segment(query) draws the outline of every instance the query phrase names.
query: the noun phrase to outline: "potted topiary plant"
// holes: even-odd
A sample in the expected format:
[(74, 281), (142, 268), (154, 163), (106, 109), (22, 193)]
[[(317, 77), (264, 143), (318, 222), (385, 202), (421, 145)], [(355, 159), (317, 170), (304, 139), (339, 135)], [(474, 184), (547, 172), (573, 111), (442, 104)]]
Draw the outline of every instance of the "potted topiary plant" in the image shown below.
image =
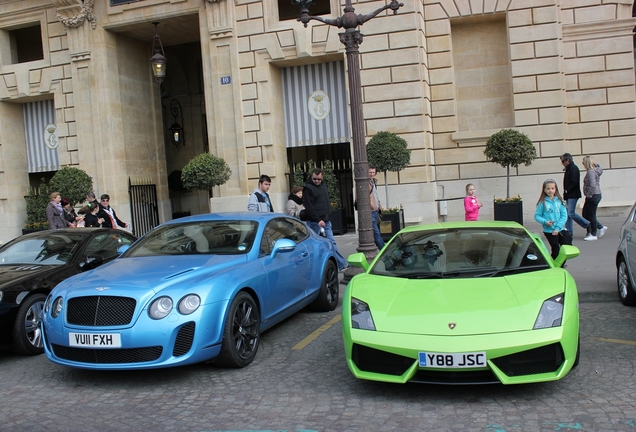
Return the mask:
[(378, 171), (384, 172), (384, 180), (386, 196), (385, 207), (389, 207), (389, 198), (387, 183), (387, 171), (397, 172), (407, 167), (410, 162), (411, 151), (407, 148), (407, 144), (406, 140), (391, 132), (382, 131), (375, 134), (366, 146), (368, 163), (372, 166), (375, 166)]
[(51, 179), (48, 186), (50, 191), (59, 191), (63, 198), (67, 198), (72, 206), (75, 206), (77, 203), (84, 202), (88, 193), (92, 191), (93, 185), (92, 178), (84, 171), (78, 168), (72, 167), (64, 167), (55, 173)]
[(505, 199), (494, 198), (494, 216), (495, 220), (515, 221), (523, 225), (523, 209), (521, 196), (510, 197), (510, 166), (516, 168), (522, 164), (528, 167), (537, 156), (536, 150), (530, 138), (525, 134), (514, 129), (502, 129), (490, 137), (486, 143), (484, 153), (488, 160), (498, 164), (506, 168), (506, 176), (507, 190)]
[(375, 134), (371, 139), (367, 145), (367, 158), (370, 166), (375, 166), (377, 170), (384, 172), (384, 183), (386, 196), (386, 200), (382, 210), (382, 220), (380, 223), (380, 232), (384, 240), (388, 240), (401, 229), (405, 227), (404, 217), (404, 213), (401, 205), (389, 212), (385, 212), (384, 208), (389, 209), (389, 196), (387, 182), (387, 171), (392, 171), (397, 172), (407, 167), (410, 162), (411, 151), (407, 148), (407, 144), (406, 140), (391, 132), (382, 131)]
[(230, 177), (232, 172), (229, 166), (224, 160), (209, 153), (204, 153), (196, 156), (190, 160), (186, 166), (182, 168), (181, 179), (184, 188), (190, 190), (201, 190), (210, 192), (211, 188), (225, 184)]
[(41, 183), (37, 190), (32, 187), (29, 187), (27, 196), (25, 198), (27, 202), (26, 209), (27, 218), (22, 233), (26, 234), (31, 232), (44, 230), (48, 229), (48, 223), (46, 213), (46, 207), (50, 200), (49, 193), (49, 189), (44, 178), (42, 178)]

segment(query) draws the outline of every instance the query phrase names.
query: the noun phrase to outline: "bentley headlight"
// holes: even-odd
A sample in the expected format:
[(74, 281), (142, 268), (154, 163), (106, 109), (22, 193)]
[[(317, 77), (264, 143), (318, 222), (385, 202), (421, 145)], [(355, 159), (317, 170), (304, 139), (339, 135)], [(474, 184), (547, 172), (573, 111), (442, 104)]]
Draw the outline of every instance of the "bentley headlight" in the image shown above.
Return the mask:
[(534, 325), (533, 329), (540, 329), (560, 326), (562, 322), (564, 294), (562, 293), (544, 301)]
[(171, 312), (173, 304), (172, 300), (168, 297), (161, 297), (153, 301), (151, 305), (148, 312), (150, 317), (157, 320), (161, 319), (167, 316)]
[[(52, 299), (53, 298), (49, 295), (48, 295), (45, 301), (43, 309), (44, 314), (48, 313), (51, 305)], [(1, 294), (0, 296), (0, 301), (1, 299)]]
[(352, 297), (351, 304), (351, 313), (352, 327), (358, 329), (371, 330), (375, 331), (376, 330), (372, 316), (368, 305), (364, 302)]
[(53, 303), (51, 309), (51, 314), (52, 318), (56, 318), (61, 314), (63, 305), (63, 301), (62, 297), (57, 297)]
[(179, 302), (178, 309), (180, 313), (184, 315), (188, 315), (196, 311), (201, 304), (200, 297), (195, 294), (189, 294), (181, 299)]

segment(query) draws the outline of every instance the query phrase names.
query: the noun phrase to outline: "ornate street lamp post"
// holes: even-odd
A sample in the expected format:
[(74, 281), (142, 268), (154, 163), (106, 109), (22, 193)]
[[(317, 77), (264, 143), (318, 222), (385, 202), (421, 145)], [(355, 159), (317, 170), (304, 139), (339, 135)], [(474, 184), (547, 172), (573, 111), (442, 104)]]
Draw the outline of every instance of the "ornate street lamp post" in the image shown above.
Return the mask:
[(368, 164), (365, 145), (360, 76), (359, 47), (363, 40), (363, 36), (357, 28), (385, 10), (390, 9), (396, 14), (398, 9), (404, 5), (395, 0), (367, 15), (356, 15), (350, 0), (346, 0), (343, 16), (333, 19), (329, 19), (309, 15), (308, 5), (314, 4), (314, 0), (291, 0), (292, 4), (300, 6), (301, 14), (298, 20), (303, 23), (306, 28), (309, 20), (316, 20), (332, 26), (345, 29), (345, 32), (339, 33), (340, 41), (345, 45), (348, 67), (348, 74), (353, 145), (354, 151), (354, 174), (358, 212), (358, 220), (359, 242), (357, 250), (364, 253), (369, 258), (375, 254), (376, 248), (374, 242), (370, 201), (368, 190), (369, 181), (368, 172)]

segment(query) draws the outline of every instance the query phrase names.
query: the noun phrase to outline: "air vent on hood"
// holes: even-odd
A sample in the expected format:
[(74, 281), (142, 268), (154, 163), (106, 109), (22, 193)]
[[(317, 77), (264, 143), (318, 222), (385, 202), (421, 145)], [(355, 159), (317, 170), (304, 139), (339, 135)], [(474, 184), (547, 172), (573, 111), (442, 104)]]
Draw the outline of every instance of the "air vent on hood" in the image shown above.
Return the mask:
[(195, 270), (196, 269), (193, 268), (189, 269), (176, 273), (173, 274), (164, 278), (163, 280), (168, 280), (177, 277)]

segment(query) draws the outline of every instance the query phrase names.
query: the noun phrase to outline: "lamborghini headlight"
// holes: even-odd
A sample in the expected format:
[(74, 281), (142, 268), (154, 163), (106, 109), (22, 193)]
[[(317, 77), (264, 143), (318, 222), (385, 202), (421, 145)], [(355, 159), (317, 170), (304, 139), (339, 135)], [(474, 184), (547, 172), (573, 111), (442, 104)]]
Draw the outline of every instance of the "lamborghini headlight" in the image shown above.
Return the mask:
[(352, 297), (351, 304), (351, 313), (352, 327), (358, 329), (371, 330), (375, 331), (376, 329), (374, 323), (368, 304), (362, 301)]
[(157, 320), (161, 319), (167, 316), (171, 312), (173, 304), (172, 300), (168, 297), (161, 297), (152, 302), (149, 308), (148, 312), (150, 317)]
[(562, 293), (544, 301), (534, 325), (533, 329), (540, 329), (560, 326), (562, 322), (564, 294)]

